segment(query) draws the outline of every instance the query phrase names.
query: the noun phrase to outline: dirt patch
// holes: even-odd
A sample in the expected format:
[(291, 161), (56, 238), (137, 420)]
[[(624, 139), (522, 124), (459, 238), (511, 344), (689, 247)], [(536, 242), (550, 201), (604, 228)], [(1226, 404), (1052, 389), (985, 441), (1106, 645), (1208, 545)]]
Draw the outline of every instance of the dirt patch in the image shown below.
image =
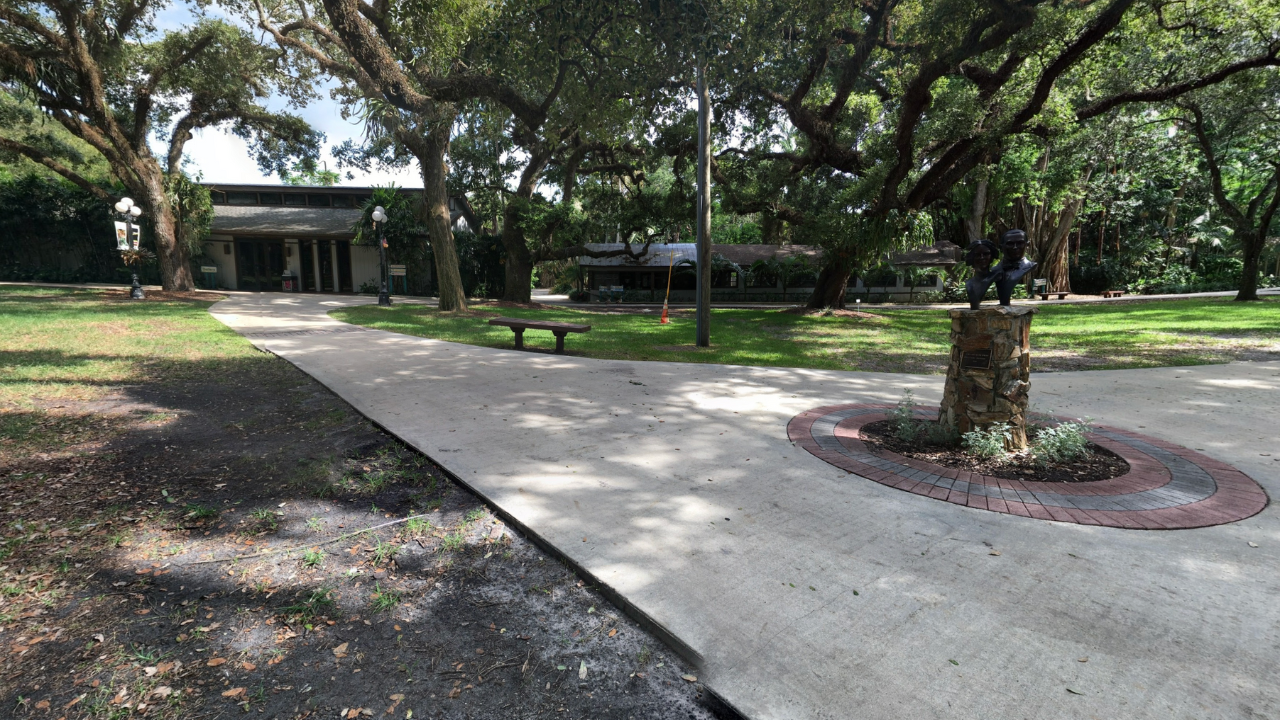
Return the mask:
[[(1019, 454), (999, 459), (983, 459), (970, 455), (958, 447), (928, 443), (921, 441), (903, 441), (894, 434), (894, 425), (888, 419), (861, 426), (860, 435), (874, 454), (881, 448), (901, 455), (942, 466), (999, 478), (1040, 482), (1093, 482), (1118, 477), (1129, 472), (1130, 467), (1126, 461), (1103, 447), (1090, 443), (1088, 456), (1067, 463), (1039, 462), (1029, 455)], [(1031, 427), (1028, 434), (1033, 438), (1037, 427)]]
[(520, 303), (502, 300), (488, 300), (474, 303), (470, 307), (489, 308), (511, 308), (524, 309), (547, 310), (558, 310), (563, 308), (559, 306), (545, 304), (536, 302)]
[[(178, 301), (192, 301), (215, 302), (225, 299), (226, 295), (215, 292), (198, 290), (194, 291), (169, 291), (146, 289), (144, 301), (159, 301), (163, 302)], [(138, 302), (129, 296), (130, 290), (126, 288), (122, 290), (111, 290), (103, 291), (101, 297), (112, 300), (129, 301)]]
[(8, 717), (125, 718), (214, 718), (244, 714), (272, 718), (389, 717), (530, 718), (730, 717), (693, 677), (696, 672), (566, 567), (526, 540), (428, 459), (383, 433), (331, 393), (283, 361), (265, 357), (252, 363), (227, 364), (179, 383), (156, 382), (116, 389), (106, 400), (32, 410), (21, 422), (48, 434), (40, 444), (9, 442), (0, 455), (0, 499), (6, 509), (0, 552), (0, 702)]
[(883, 316), (859, 311), (843, 309), (812, 309), (804, 307), (795, 307), (779, 310), (778, 312), (788, 314), (806, 316), (821, 316), (862, 319), (879, 319)]

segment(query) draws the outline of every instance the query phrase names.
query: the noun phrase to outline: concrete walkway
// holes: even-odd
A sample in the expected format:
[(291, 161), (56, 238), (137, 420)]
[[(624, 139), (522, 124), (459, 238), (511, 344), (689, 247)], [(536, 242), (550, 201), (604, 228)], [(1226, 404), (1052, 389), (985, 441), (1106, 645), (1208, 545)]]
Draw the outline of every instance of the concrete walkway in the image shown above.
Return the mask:
[[(268, 295), (240, 295), (213, 306), (216, 317), (309, 373), (371, 418), (430, 456), (614, 591), (702, 659), (701, 680), (748, 718), (1278, 718), (1280, 706), (1280, 516), (1274, 506), (1238, 523), (1196, 530), (1140, 531), (1070, 525), (988, 512), (913, 495), (847, 474), (789, 443), (786, 424), (795, 414), (825, 404), (895, 401), (908, 386), (924, 404), (939, 401), (942, 377), (588, 359), (482, 348), (352, 328), (326, 317), (328, 309), (369, 299)], [(1189, 368), (1035, 375), (1032, 402), (1042, 411), (1084, 416), (1198, 449), (1251, 475), (1274, 497), (1280, 489), (1280, 451), (1273, 409), (1280, 406), (1280, 363), (1243, 363)]]

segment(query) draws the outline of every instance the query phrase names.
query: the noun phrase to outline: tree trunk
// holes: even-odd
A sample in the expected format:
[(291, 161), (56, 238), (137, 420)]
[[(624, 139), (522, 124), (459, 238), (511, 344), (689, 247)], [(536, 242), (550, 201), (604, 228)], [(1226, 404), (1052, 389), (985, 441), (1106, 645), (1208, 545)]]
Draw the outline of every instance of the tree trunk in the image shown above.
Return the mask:
[(505, 204), (501, 237), (506, 254), (504, 271), (505, 283), (503, 300), (525, 303), (530, 302), (534, 260), (525, 235), (522, 216), (536, 189), (538, 181), (552, 156), (552, 148), (534, 144), (529, 150), (529, 159), (521, 174), (514, 196)]
[(1237, 295), (1233, 300), (1240, 301), (1255, 301), (1259, 300), (1257, 292), (1260, 269), (1260, 258), (1265, 241), (1266, 227), (1240, 234), (1246, 239), (1242, 244), (1243, 256), (1243, 268)]
[(822, 268), (817, 278), (813, 292), (807, 304), (808, 308), (813, 309), (834, 308), (842, 310), (845, 306), (845, 289), (852, 274), (852, 264), (847, 256), (842, 253), (831, 253), (825, 260)]
[(439, 295), (438, 308), (444, 311), (467, 310), (467, 300), (460, 274), (458, 256), (451, 223), (444, 157), (448, 147), (453, 117), (452, 113), (446, 113), (447, 117), (440, 120), (436, 128), (427, 135), (418, 159), (423, 179), (423, 202), (429, 242), (433, 251)]
[(984, 237), (984, 221), (987, 203), (988, 181), (985, 177), (977, 181), (975, 192), (970, 214), (964, 221), (964, 227), (968, 242), (971, 243)]
[(1070, 292), (1070, 247), (1069, 236), (1079, 211), (1083, 205), (1083, 197), (1067, 203), (1059, 214), (1043, 256), (1044, 267), (1041, 274), (1047, 281), (1047, 290), (1055, 292)]
[(150, 216), (163, 289), (167, 291), (192, 291), (194, 287), (190, 266), (190, 253), (185, 243), (178, 238), (175, 216), (165, 190), (163, 173), (157, 167), (148, 167), (137, 174), (144, 178), (145, 186), (138, 188)]
[(501, 238), (506, 254), (504, 268), (505, 285), (502, 299), (513, 302), (527, 303), (531, 301), (531, 293), (533, 262), (518, 214), (524, 206), (520, 199), (508, 203), (504, 211)]

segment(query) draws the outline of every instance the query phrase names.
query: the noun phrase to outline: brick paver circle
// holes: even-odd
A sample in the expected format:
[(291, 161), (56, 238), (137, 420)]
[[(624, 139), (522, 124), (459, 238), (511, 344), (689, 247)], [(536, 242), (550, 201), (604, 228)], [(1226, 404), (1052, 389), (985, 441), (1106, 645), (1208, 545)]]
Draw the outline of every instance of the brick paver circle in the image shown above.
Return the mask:
[[(1264, 509), (1268, 501), (1265, 491), (1250, 477), (1230, 466), (1179, 445), (1118, 428), (1094, 425), (1088, 439), (1125, 459), (1131, 468), (1127, 474), (1103, 481), (1078, 483), (1049, 483), (1003, 479), (949, 468), (882, 450), (873, 455), (861, 439), (860, 429), (866, 424), (887, 418), (891, 404), (849, 404), (815, 408), (793, 418), (787, 427), (790, 440), (822, 460), (854, 474), (894, 488), (967, 507), (1060, 522), (1138, 529), (1183, 529), (1219, 525), (1251, 517)], [(916, 408), (920, 419), (936, 419), (936, 409)]]

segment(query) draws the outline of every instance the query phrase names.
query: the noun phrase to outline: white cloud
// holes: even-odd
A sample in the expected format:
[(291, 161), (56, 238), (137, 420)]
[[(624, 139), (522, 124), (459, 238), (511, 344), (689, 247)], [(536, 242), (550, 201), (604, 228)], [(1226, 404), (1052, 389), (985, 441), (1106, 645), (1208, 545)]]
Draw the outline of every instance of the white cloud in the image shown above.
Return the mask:
[[(208, 128), (198, 132), (186, 145), (185, 154), (189, 162), (187, 168), (190, 173), (201, 173), (205, 182), (238, 183), (279, 183), (279, 177), (264, 175), (255, 162), (245, 141), (222, 129)], [(348, 180), (344, 169), (339, 184), (345, 186), (364, 186), (394, 183), (402, 187), (422, 187), (416, 164), (393, 172), (375, 170), (369, 174), (353, 170), (354, 179)], [(316, 124), (318, 128), (326, 131), (328, 137), (322, 157), (328, 168), (337, 170), (337, 165), (329, 151), (330, 147), (349, 137), (359, 137), (359, 130), (335, 137), (334, 128), (324, 128)], [(318, 104), (307, 108), (306, 116), (323, 109), (323, 105)], [(333, 105), (327, 100), (321, 102), (325, 105)], [(330, 110), (336, 116), (336, 107)]]

